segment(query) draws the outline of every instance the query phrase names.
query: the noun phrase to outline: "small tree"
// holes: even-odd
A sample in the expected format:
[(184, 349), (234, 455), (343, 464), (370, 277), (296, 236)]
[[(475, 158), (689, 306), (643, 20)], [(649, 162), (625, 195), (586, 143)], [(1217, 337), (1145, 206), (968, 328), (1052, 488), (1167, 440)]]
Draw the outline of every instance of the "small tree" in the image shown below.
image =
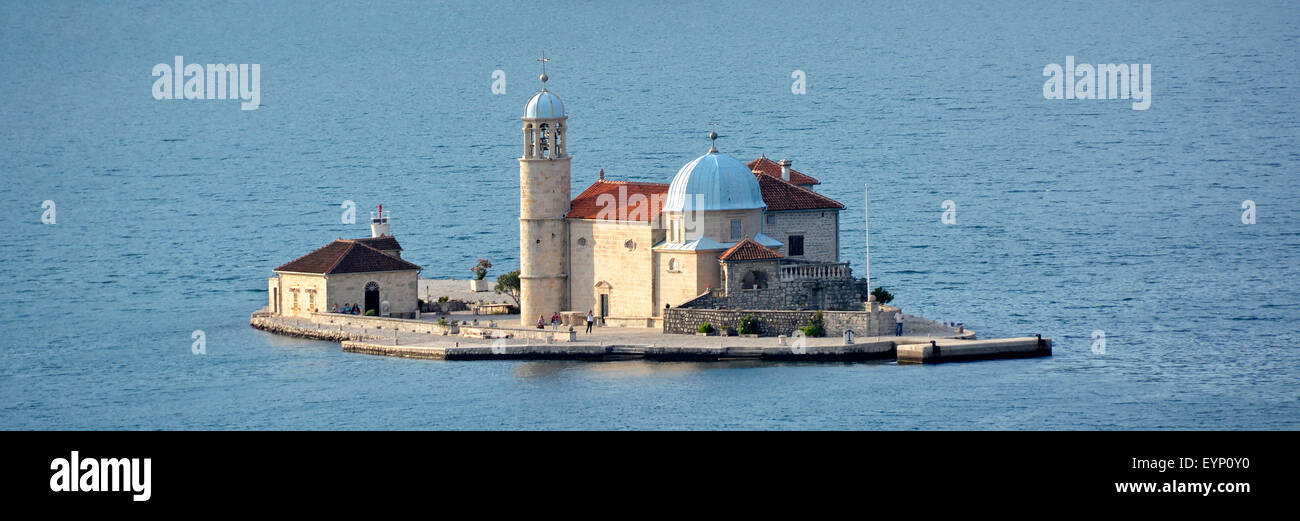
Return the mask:
[(501, 275), (497, 278), (497, 282), (494, 289), (497, 294), (505, 294), (509, 296), (514, 300), (516, 305), (521, 305), (520, 300), (520, 287), (519, 270), (515, 270)]
[(709, 322), (704, 322), (699, 326), (697, 330), (699, 333), (703, 333), (707, 334), (713, 332), (713, 327)]
[(871, 293), (875, 298), (877, 303), (883, 305), (893, 301), (894, 296), (882, 286), (877, 286)]
[(488, 271), (492, 266), (491, 262), (486, 259), (478, 259), (476, 265), (469, 270), (475, 274), (475, 280), (482, 280), (485, 278)]

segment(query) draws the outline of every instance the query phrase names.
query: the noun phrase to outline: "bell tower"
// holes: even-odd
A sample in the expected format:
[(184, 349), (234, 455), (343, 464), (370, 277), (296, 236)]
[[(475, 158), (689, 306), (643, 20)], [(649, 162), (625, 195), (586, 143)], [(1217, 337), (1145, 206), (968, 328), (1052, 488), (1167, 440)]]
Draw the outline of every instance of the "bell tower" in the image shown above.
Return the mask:
[(528, 101), (523, 118), (523, 153), (519, 159), (520, 181), (520, 287), (521, 321), (524, 326), (536, 325), (538, 315), (548, 322), (553, 313), (567, 310), (569, 304), (568, 285), (568, 232), (566, 218), (570, 203), (570, 159), (566, 151), (567, 118), (562, 101), (544, 87), (548, 77), (545, 72), (547, 59), (544, 54), (537, 60), (542, 63), (541, 81), (544, 88)]

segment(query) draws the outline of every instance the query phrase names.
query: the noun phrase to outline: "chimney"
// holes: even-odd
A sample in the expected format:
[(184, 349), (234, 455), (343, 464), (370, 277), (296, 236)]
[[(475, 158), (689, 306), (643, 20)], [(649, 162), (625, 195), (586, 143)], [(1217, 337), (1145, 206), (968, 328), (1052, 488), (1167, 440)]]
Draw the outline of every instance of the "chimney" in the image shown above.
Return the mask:
[(783, 159), (778, 163), (781, 167), (781, 179), (789, 183), (791, 179), (791, 166), (792, 162), (788, 159)]

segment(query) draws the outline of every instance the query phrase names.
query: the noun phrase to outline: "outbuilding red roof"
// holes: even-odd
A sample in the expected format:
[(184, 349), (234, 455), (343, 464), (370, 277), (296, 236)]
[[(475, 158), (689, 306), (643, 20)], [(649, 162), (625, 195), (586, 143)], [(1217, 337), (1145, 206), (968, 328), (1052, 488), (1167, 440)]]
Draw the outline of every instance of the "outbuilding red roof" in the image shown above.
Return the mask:
[(384, 253), (359, 241), (339, 239), (277, 268), (273, 271), (321, 274), (334, 274), (416, 270), (422, 270), (420, 266)]
[[(748, 166), (752, 171), (756, 171), (779, 179), (781, 178), (781, 166), (776, 162), (763, 156), (749, 163)], [(812, 177), (791, 168), (790, 183), (797, 185), (817, 185), (821, 183), (818, 180)]]
[(719, 256), (719, 259), (723, 261), (740, 261), (759, 260), (778, 259), (783, 257), (780, 253), (762, 245), (751, 239), (747, 238), (742, 240)]
[(572, 200), (567, 218), (586, 219), (652, 221), (659, 216), (670, 184), (626, 181), (613, 181), (601, 179), (594, 183)]
[(785, 182), (778, 177), (774, 177), (756, 172), (763, 198), (768, 211), (833, 209), (840, 210), (846, 208), (843, 204), (806, 188)]

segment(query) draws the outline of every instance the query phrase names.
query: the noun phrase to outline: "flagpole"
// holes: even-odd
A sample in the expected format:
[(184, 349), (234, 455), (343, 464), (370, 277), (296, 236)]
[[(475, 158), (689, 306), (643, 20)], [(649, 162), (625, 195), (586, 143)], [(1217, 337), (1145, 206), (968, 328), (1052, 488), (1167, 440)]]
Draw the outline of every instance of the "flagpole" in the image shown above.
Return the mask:
[(866, 242), (866, 276), (868, 295), (868, 300), (872, 299), (870, 296), (872, 289), (871, 285), (870, 262), (870, 255), (869, 244), (870, 240), (869, 227), (869, 211), (868, 207), (869, 201), (869, 188), (864, 183), (864, 226)]

